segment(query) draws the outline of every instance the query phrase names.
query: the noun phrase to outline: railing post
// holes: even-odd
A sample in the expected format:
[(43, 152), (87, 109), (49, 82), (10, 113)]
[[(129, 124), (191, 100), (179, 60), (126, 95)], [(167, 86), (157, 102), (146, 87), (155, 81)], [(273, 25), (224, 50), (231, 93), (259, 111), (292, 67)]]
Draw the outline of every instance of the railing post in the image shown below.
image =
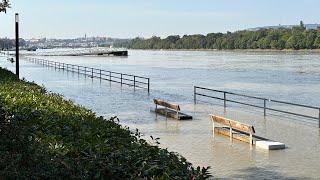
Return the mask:
[(80, 73), (79, 66), (77, 66), (78, 72), (79, 75)]
[(109, 73), (109, 80), (111, 83), (111, 70)]
[(121, 87), (123, 84), (123, 74), (121, 72)]
[(85, 77), (86, 75), (86, 66), (85, 68)]
[(226, 101), (227, 101), (226, 96), (226, 92), (224, 92), (224, 108), (228, 107), (227, 106)]
[(264, 99), (264, 115), (266, 118), (266, 101), (268, 100)]
[(99, 71), (99, 77), (101, 81), (101, 68)]
[(319, 129), (320, 127), (320, 107), (319, 109)]
[(92, 74), (91, 78), (93, 78), (93, 68), (91, 68), (91, 76)]
[(195, 85), (194, 87), (194, 104), (196, 104), (196, 95), (197, 95), (196, 91), (197, 87)]
[(136, 86), (136, 76), (134, 76), (134, 90)]
[(148, 78), (148, 93), (150, 93), (150, 78)]
[(56, 61), (54, 64), (56, 70)]

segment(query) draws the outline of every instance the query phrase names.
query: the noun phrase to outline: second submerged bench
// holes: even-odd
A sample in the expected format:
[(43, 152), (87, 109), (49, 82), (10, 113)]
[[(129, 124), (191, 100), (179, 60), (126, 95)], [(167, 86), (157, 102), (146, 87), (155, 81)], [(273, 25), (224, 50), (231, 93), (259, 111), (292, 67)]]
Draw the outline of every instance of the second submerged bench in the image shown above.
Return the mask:
[[(213, 137), (215, 132), (230, 137), (230, 139), (235, 139), (246, 142), (252, 145), (255, 144), (257, 147), (270, 150), (285, 149), (285, 144), (267, 139), (259, 136), (255, 135), (254, 136), (255, 132), (254, 126), (243, 123), (237, 121), (214, 115), (210, 115), (212, 121), (212, 125)], [(216, 123), (224, 125), (224, 127), (216, 127), (215, 124)]]
[[(192, 116), (190, 116), (186, 114), (180, 112), (180, 106), (177, 104), (170, 103), (163, 100), (158, 99), (154, 99), (154, 104), (156, 105), (155, 109), (155, 113), (168, 117), (173, 118), (179, 120), (187, 120), (192, 119)], [(158, 108), (158, 106), (162, 106), (162, 108)]]

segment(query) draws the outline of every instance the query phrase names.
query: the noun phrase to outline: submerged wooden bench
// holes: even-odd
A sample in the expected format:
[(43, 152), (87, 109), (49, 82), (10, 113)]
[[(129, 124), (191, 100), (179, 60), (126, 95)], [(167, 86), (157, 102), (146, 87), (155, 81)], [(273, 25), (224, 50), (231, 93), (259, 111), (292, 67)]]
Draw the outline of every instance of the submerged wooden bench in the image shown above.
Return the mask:
[[(212, 121), (213, 135), (216, 133), (231, 137), (229, 138), (232, 139), (236, 139), (241, 141), (246, 142), (252, 145), (254, 144), (259, 147), (261, 148), (270, 150), (283, 149), (285, 148), (285, 144), (278, 142), (273, 141), (259, 136), (255, 135), (255, 130), (254, 126), (243, 123), (237, 121), (214, 115), (210, 115)], [(215, 123), (218, 123), (223, 125), (226, 127), (215, 127)]]
[[(229, 119), (222, 117), (214, 115), (210, 115), (212, 121), (213, 131), (213, 136), (215, 133), (221, 134), (226, 136), (230, 136), (231, 139), (235, 139), (246, 142), (252, 144), (254, 144), (253, 137), (254, 132), (255, 134), (255, 130), (253, 126)], [(223, 125), (227, 127), (215, 127), (215, 123), (218, 123)]]
[[(192, 116), (190, 116), (186, 114), (180, 112), (180, 106), (177, 104), (170, 103), (163, 100), (155, 99), (154, 100), (154, 104), (156, 105), (155, 112), (155, 113), (168, 117), (180, 120), (185, 120), (192, 119)], [(164, 108), (158, 108), (158, 106), (162, 106)]]

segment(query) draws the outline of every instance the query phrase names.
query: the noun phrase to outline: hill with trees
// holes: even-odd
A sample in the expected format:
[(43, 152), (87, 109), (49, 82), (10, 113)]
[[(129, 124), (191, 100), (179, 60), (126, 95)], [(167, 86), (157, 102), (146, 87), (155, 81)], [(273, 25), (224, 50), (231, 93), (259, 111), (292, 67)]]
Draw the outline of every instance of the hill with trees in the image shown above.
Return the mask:
[(302, 49), (320, 49), (320, 28), (316, 29), (307, 29), (302, 21), (301, 21), (299, 26), (291, 27), (293, 28), (264, 29), (260, 29), (256, 31), (252, 31), (246, 30), (234, 32), (220, 33), (210, 33), (206, 35), (202, 35), (198, 34), (194, 35), (184, 35), (182, 38), (178, 35), (173, 35), (163, 39), (159, 37), (155, 36), (149, 39), (139, 38), (140, 37), (122, 43), (116, 44), (117, 47), (124, 47), (132, 49), (217, 49), (221, 50), (238, 49), (274, 49), (278, 50), (289, 49), (297, 50)]

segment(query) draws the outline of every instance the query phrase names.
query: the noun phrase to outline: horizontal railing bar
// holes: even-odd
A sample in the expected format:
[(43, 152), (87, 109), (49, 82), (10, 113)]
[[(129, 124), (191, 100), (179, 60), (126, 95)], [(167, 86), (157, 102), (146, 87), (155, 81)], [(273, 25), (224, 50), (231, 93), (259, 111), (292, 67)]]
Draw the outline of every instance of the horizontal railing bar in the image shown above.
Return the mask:
[(110, 71), (112, 74), (117, 74), (121, 75), (122, 73)]
[(134, 82), (141, 84), (148, 84), (148, 83), (135, 80), (137, 81)]
[(240, 94), (226, 91), (217, 90), (205, 88), (201, 87), (195, 86), (196, 89), (200, 89), (207, 90), (215, 92), (226, 93), (232, 95), (234, 95), (246, 97), (256, 99), (263, 100), (267, 100), (269, 99), (258, 97), (252, 96)]
[(295, 113), (287, 111), (279, 110), (271, 108), (266, 108), (267, 110), (271, 110), (272, 111), (284, 113), (293, 115), (298, 116), (309, 118), (314, 119), (320, 120), (318, 119), (320, 118), (311, 116)]
[(138, 76), (134, 76), (137, 78), (144, 79), (148, 80), (150, 78)]
[(276, 100), (270, 100), (268, 101), (277, 103), (290, 105), (303, 107), (313, 109), (320, 109), (320, 107), (311, 106), (307, 105), (300, 104), (288, 102)]
[(263, 109), (264, 107), (256, 105), (245, 103), (237, 101), (231, 100), (226, 100), (226, 101), (235, 103), (244, 105), (254, 107)]
[(204, 96), (202, 97), (207, 97), (215, 99), (224, 100), (223, 98), (216, 97), (202, 94), (196, 93), (195, 94), (195, 95)]
[(218, 97), (206, 95), (205, 94), (195, 93), (195, 95), (197, 95), (210, 98), (221, 100), (229, 102), (231, 102), (244, 105), (258, 108), (263, 109), (269, 110), (282, 113), (298, 116), (302, 117), (306, 117), (307, 118), (319, 120), (319, 117), (310, 116), (301, 114), (295, 113), (288, 111), (278, 110), (273, 108), (269, 108), (261, 106), (245, 103), (233, 100), (226, 99)]
[(101, 72), (105, 72), (110, 73), (112, 71), (102, 70), (101, 71)]
[[(250, 104), (237, 101), (231, 100), (226, 99), (226, 101), (240, 104), (249, 106), (253, 107), (262, 108), (264, 107)], [(200, 94), (196, 93), (196, 95), (207, 97), (220, 100), (224, 100), (224, 98), (221, 98), (212, 96), (204, 95), (205, 94)]]
[(134, 85), (126, 83), (122, 83), (122, 84), (127, 85), (133, 87)]
[(124, 74), (121, 75), (126, 76), (134, 77), (134, 75), (122, 73)]
[(147, 89), (147, 87), (144, 87), (136, 85), (134, 86), (142, 89)]
[(134, 82), (134, 80), (132, 79), (121, 78), (124, 80)]
[(240, 94), (230, 92), (226, 91), (217, 90), (206, 88), (195, 86), (196, 89), (200, 89), (207, 90), (215, 92), (225, 93), (228, 94), (240, 96), (251, 98), (263, 100), (268, 100), (266, 101), (272, 102), (284, 104), (286, 104), (290, 105), (303, 107), (315, 109), (320, 109), (320, 107), (311, 106), (307, 105), (300, 104), (288, 102), (275, 100), (264, 98), (252, 96)]

